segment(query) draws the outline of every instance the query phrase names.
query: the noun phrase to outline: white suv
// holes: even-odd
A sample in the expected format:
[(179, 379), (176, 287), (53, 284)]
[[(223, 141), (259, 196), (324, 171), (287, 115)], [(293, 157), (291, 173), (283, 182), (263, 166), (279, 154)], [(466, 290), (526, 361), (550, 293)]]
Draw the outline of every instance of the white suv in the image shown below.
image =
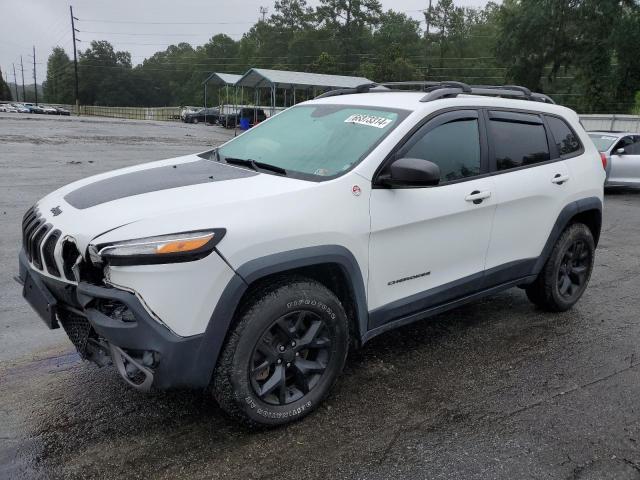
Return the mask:
[(429, 85), (424, 92), (394, 91), (380, 86), (336, 91), (286, 110), (213, 151), (128, 168), (73, 183), (43, 198), (24, 215), (20, 275), (25, 297), (51, 329), (61, 324), (82, 356), (101, 365), (113, 363), (127, 382), (138, 389), (209, 386), (225, 411), (249, 424), (277, 425), (303, 417), (320, 404), (342, 370), (349, 347), (358, 347), (381, 333), (510, 287), (522, 287), (535, 305), (550, 311), (567, 311), (584, 293), (592, 270), (601, 224), (604, 172), (600, 156), (575, 113), (521, 87), (473, 87), (453, 82)]

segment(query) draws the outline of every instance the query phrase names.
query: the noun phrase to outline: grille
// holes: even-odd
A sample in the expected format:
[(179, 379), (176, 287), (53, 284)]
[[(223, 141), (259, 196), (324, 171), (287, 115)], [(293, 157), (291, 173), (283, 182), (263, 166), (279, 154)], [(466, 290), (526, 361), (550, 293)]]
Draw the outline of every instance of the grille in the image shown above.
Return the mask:
[(59, 230), (54, 230), (49, 236), (44, 244), (43, 250), (44, 262), (48, 272), (53, 275), (59, 277), (60, 273), (54, 256), (55, 248), (57, 242), (60, 237), (61, 233)]
[(41, 251), (42, 242), (46, 234), (51, 228), (51, 224), (45, 224), (38, 229), (32, 238), (32, 260), (35, 266), (39, 269), (43, 268), (42, 264)]
[(61, 231), (53, 228), (51, 224), (47, 224), (35, 205), (25, 213), (22, 222), (22, 241), (25, 254), (29, 262), (38, 270), (45, 271), (54, 276), (72, 281), (76, 281), (72, 268), (80, 254), (73, 241), (65, 240), (62, 246), (63, 273), (59, 268), (55, 258), (56, 247), (63, 236)]
[(88, 342), (92, 333), (92, 327), (86, 318), (69, 311), (62, 311), (58, 316), (59, 321), (71, 341), (83, 359), (86, 359), (88, 354), (87, 347)]

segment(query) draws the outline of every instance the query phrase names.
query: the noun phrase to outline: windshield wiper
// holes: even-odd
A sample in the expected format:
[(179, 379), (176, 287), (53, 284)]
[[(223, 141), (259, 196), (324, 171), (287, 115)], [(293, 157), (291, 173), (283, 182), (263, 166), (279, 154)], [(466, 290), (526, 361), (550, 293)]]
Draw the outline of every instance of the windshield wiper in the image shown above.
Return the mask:
[(251, 168), (253, 170), (257, 171), (257, 169), (252, 160), (243, 159), (230, 157), (225, 157), (225, 162), (229, 164), (244, 166)]
[(287, 171), (283, 168), (273, 165), (270, 164), (252, 160), (253, 164), (258, 167), (262, 169), (271, 171), (278, 174), (287, 176)]
[(244, 159), (229, 157), (225, 157), (225, 161), (230, 164), (245, 166), (250, 168), (256, 171), (259, 169), (266, 170), (282, 175), (287, 176), (287, 171), (280, 167), (266, 163), (261, 162), (250, 159)]

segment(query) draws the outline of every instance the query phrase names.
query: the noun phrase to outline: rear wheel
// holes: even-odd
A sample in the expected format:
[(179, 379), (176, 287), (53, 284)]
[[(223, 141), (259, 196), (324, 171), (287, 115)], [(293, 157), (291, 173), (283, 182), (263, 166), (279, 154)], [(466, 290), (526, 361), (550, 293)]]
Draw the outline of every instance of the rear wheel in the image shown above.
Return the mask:
[(593, 267), (595, 250), (595, 243), (591, 232), (587, 226), (579, 222), (571, 225), (565, 230), (556, 243), (548, 260), (535, 281), (526, 288), (527, 297), (536, 305), (546, 310), (558, 312), (567, 310), (575, 304), (585, 291), (590, 278)]
[(213, 379), (213, 392), (218, 402), (227, 413), (249, 425), (277, 426), (300, 419), (315, 409), (326, 396), (343, 368), (348, 349), (348, 326), (345, 311), (336, 296), (323, 285), (313, 280), (298, 277), (283, 280), (259, 289), (248, 299), (246, 308), (240, 315), (221, 354)]
[(199, 121), (197, 118), (193, 118), (192, 121), (192, 123), (196, 124), (200, 122)]

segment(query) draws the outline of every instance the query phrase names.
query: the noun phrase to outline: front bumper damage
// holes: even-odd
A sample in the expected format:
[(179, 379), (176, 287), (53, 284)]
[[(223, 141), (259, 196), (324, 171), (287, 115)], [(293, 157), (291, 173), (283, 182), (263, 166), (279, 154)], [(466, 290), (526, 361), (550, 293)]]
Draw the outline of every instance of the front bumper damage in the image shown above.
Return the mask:
[(162, 389), (177, 387), (206, 387), (210, 378), (197, 360), (202, 355), (203, 335), (179, 337), (152, 317), (135, 294), (122, 290), (81, 281), (76, 285), (44, 275), (30, 266), (24, 251), (20, 252), (19, 259), (19, 280), (23, 285), (23, 296), (50, 329), (63, 327), (82, 358), (93, 362), (100, 366), (114, 364), (122, 377), (129, 385), (140, 390), (149, 390), (152, 386)]

